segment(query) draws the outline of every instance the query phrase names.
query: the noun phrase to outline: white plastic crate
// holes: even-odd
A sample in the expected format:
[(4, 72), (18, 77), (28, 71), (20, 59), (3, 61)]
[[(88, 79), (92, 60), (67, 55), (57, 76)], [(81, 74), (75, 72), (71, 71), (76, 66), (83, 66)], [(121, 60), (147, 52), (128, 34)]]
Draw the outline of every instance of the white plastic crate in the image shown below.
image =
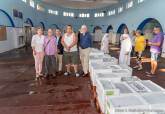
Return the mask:
[(106, 80), (97, 80), (96, 83), (96, 91), (99, 104), (102, 112), (104, 113), (105, 111), (105, 102), (106, 96), (117, 95), (119, 94), (119, 90), (115, 88), (114, 84), (110, 81)]
[(139, 81), (127, 82), (130, 86), (132, 88), (137, 92), (141, 94), (142, 93), (148, 93), (161, 92), (165, 92), (165, 90), (161, 87), (155, 83), (149, 80), (143, 80)]
[(127, 94), (134, 94), (132, 93), (136, 94), (135, 93), (127, 84), (123, 82), (119, 82), (113, 83), (112, 81), (103, 79), (99, 79), (95, 82), (97, 82), (96, 85), (96, 90), (98, 97), (99, 100), (101, 105), (102, 105), (101, 108), (102, 112), (105, 112), (106, 111), (104, 107), (106, 106), (106, 100), (107, 96), (115, 96)]
[[(113, 71), (112, 69), (112, 73), (96, 73), (96, 79), (103, 79), (110, 80), (114, 82), (121, 82), (122, 78), (125, 77), (130, 77), (132, 76), (125, 74), (127, 73), (113, 73)], [(95, 81), (94, 84), (96, 81), (95, 79)]]
[(114, 57), (109, 58), (105, 57), (103, 58), (103, 62), (107, 62), (111, 64), (117, 65), (118, 63), (118, 59)]
[(150, 90), (146, 87), (146, 86), (141, 83), (141, 81), (134, 81), (130, 82), (127, 82), (130, 87), (135, 91), (138, 93), (147, 93), (152, 91)]
[(132, 76), (130, 77), (123, 77), (122, 76), (121, 81), (126, 82), (139, 81), (141, 81), (141, 79), (136, 76)]
[(92, 55), (103, 55), (105, 54), (101, 51), (97, 49), (93, 48), (92, 47), (90, 54), (89, 53), (90, 57)]
[(144, 112), (148, 109), (149, 109), (149, 107), (147, 103), (139, 96), (135, 94), (130, 94), (130, 95), (114, 96), (108, 97), (106, 103), (107, 101), (106, 106), (106, 114), (149, 114), (148, 112)]
[[(109, 60), (109, 64), (117, 64), (112, 62), (114, 61), (112, 61), (110, 63), (111, 57), (110, 55), (109, 55), (93, 55), (89, 57), (89, 68), (91, 68), (91, 64), (93, 63), (97, 63), (96, 62), (100, 64), (105, 63), (103, 62), (108, 62), (105, 60)], [(112, 57), (112, 59), (113, 59), (113, 58)]]
[(149, 104), (150, 108), (150, 114), (161, 114), (165, 113), (165, 93), (161, 92), (159, 93), (151, 93), (143, 94), (141, 95), (144, 100)]
[(95, 86), (94, 83), (96, 79), (96, 74), (99, 73), (112, 73), (112, 70), (117, 69), (121, 69), (119, 65), (112, 65), (108, 63), (101, 63), (103, 64), (99, 63), (92, 63), (91, 67), (91, 71), (90, 74), (93, 86)]
[(125, 75), (129, 77), (130, 76), (132, 76), (132, 71), (131, 71), (127, 69), (121, 69), (123, 68), (119, 69), (114, 69), (113, 68), (112, 73), (116, 73)]
[(113, 73), (113, 71), (112, 69), (112, 73), (107, 73), (109, 72), (104, 73), (106, 72), (102, 73), (96, 73), (95, 77), (93, 81), (93, 85), (96, 85), (96, 80), (99, 79), (109, 80), (113, 82), (121, 82), (122, 78), (125, 77), (132, 77), (126, 73)]
[(132, 68), (127, 65), (121, 65), (119, 66), (123, 69), (126, 69), (130, 71), (131, 74), (131, 76), (133, 71)]
[(153, 92), (165, 92), (165, 89), (161, 87), (155, 83), (150, 80), (144, 80), (140, 82)]

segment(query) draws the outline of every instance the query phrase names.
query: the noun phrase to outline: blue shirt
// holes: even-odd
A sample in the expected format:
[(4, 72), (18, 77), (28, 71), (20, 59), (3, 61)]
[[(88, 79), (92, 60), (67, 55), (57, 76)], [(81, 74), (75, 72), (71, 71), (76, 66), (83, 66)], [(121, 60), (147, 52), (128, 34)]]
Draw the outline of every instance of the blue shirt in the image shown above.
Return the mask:
[(80, 35), (80, 44), (79, 44), (82, 49), (83, 49), (87, 48), (92, 47), (92, 37), (90, 33), (88, 32), (84, 34), (82, 32)]

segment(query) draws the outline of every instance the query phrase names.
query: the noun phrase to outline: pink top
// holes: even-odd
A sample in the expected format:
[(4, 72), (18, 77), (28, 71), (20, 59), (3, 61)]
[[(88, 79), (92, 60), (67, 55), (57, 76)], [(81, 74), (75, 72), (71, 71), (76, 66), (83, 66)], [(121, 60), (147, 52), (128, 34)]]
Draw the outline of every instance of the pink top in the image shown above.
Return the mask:
[[(57, 52), (57, 48), (56, 39), (53, 35), (52, 38), (48, 38), (48, 36), (46, 36), (44, 40), (44, 44), (45, 54), (48, 55), (55, 55)], [(50, 40), (50, 41), (49, 42), (49, 40)]]

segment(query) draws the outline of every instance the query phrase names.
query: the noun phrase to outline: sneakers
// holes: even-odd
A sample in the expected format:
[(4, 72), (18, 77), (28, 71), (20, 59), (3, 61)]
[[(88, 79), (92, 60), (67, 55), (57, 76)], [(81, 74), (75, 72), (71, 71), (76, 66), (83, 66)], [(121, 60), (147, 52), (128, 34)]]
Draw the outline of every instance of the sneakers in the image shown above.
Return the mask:
[(75, 76), (78, 77), (81, 75), (79, 73), (75, 73)]
[(65, 76), (69, 76), (71, 74), (69, 72), (65, 72), (64, 75)]
[(137, 65), (133, 67), (134, 69), (139, 68), (139, 65)]
[(138, 71), (141, 71), (143, 68), (141, 64), (138, 69)]
[(138, 71), (140, 71), (144, 68), (140, 67), (139, 66)]
[(152, 74), (145, 75), (148, 77), (152, 78), (156, 77)]
[[(67, 72), (66, 73), (65, 71), (64, 76), (68, 76), (72, 73)], [(81, 75), (79, 73), (75, 73), (75, 76), (78, 77)]]

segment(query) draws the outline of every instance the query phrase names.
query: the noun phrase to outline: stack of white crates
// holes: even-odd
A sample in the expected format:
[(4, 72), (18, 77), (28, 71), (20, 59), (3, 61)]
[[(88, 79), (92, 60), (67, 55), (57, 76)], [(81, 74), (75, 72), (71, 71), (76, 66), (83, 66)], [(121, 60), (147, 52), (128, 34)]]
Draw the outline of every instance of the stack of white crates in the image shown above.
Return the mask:
[(121, 68), (119, 65), (112, 65), (108, 63), (101, 64), (97, 63), (92, 63), (91, 68), (90, 77), (91, 75), (92, 85), (95, 86), (95, 82), (98, 76), (98, 74), (100, 78), (102, 74), (103, 78), (104, 77), (108, 78), (109, 76), (109, 79), (115, 79), (115, 77), (114, 75), (118, 75), (116, 78), (121, 79), (121, 77), (131, 77), (132, 75), (132, 71), (130, 70)]
[(91, 54), (90, 52), (89, 68), (92, 84), (92, 85), (97, 87), (96, 88), (97, 99), (99, 103), (102, 113), (107, 114), (165, 114), (165, 89), (161, 87), (153, 82), (149, 80), (141, 80), (137, 77), (136, 76), (132, 76), (132, 68), (126, 65), (119, 65), (118, 63), (118, 59), (114, 58), (109, 55), (105, 55), (104, 53), (97, 49), (92, 49)]
[(97, 63), (92, 63), (91, 66), (91, 70), (90, 74), (92, 82), (92, 85), (94, 85), (94, 81), (95, 83), (97, 73), (112, 73), (112, 70), (116, 69), (115, 70), (117, 69), (119, 70), (122, 68), (118, 65), (111, 65), (108, 63), (103, 63), (105, 64), (101, 63), (103, 64)]
[(128, 85), (127, 83), (123, 82), (115, 82), (115, 83), (109, 80), (101, 79), (97, 79), (96, 84), (96, 90), (98, 101), (100, 105), (101, 110), (104, 114), (106, 111), (106, 98), (109, 96), (116, 96), (128, 94), (131, 94), (135, 93)]

